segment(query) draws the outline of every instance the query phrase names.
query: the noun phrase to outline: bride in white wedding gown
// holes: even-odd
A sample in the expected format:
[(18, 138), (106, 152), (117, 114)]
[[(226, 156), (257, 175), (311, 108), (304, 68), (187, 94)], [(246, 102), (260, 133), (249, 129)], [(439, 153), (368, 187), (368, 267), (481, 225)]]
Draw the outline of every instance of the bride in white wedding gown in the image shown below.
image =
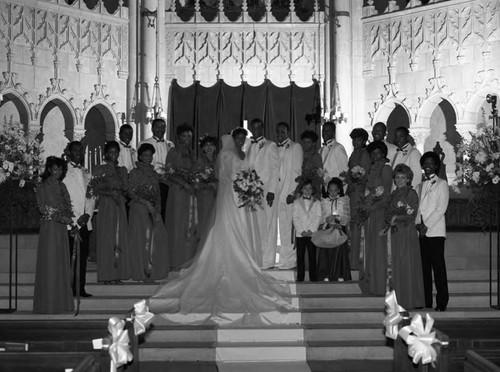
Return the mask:
[(233, 181), (237, 172), (249, 167), (242, 149), (248, 132), (242, 128), (236, 128), (232, 134), (223, 137), (223, 147), (217, 159), (216, 168), (219, 185), (211, 226), (204, 237), (200, 251), (188, 268), (182, 271), (179, 277), (162, 285), (150, 299), (149, 304), (150, 310), (174, 322), (191, 323), (202, 323), (210, 321), (218, 323), (236, 323), (251, 324), (272, 322), (265, 316), (266, 312), (285, 311), (291, 308), (290, 288), (285, 282), (281, 282), (260, 270), (261, 259), (261, 248), (257, 245), (260, 241), (255, 214), (238, 207), (237, 196), (233, 190)]

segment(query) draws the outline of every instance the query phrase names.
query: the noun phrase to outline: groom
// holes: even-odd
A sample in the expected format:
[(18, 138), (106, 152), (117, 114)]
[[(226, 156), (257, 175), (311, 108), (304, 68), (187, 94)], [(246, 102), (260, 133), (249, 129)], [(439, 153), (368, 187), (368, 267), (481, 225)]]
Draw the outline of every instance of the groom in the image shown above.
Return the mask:
[(278, 200), (275, 200), (278, 186), (279, 174), (279, 157), (277, 144), (264, 138), (264, 125), (262, 120), (258, 119), (254, 119), (250, 124), (250, 129), (253, 135), (248, 151), (250, 167), (254, 169), (260, 177), (264, 185), (264, 194), (266, 199), (263, 204), (263, 209), (257, 209), (258, 225), (261, 239), (262, 259), (262, 269), (268, 269), (274, 267), (277, 247), (277, 210)]

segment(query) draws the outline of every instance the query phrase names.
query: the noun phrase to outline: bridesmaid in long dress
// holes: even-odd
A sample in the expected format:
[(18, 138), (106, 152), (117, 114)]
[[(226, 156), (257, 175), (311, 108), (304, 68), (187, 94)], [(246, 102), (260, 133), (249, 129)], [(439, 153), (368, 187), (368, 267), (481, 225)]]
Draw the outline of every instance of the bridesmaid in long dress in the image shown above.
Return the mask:
[(47, 158), (45, 171), (42, 177), (43, 182), (38, 185), (36, 192), (38, 206), (42, 215), (40, 225), (34, 293), (33, 308), (34, 313), (54, 314), (73, 311), (74, 307), (71, 285), (71, 277), (68, 234), (67, 226), (72, 224), (72, 213), (71, 200), (65, 185), (61, 181), (65, 176), (67, 164), (63, 159), (51, 156)]
[(217, 189), (217, 184), (215, 181), (215, 162), (217, 155), (217, 138), (212, 136), (207, 135), (202, 137), (199, 144), (201, 151), (196, 163), (196, 170), (212, 178), (212, 182), (202, 182), (200, 187), (197, 191), (197, 206), (199, 231), (202, 236), (206, 228), (214, 205)]
[(323, 182), (323, 178), (320, 173), (322, 171), (323, 167), (321, 156), (317, 152), (316, 144), (319, 138), (318, 134), (311, 130), (306, 130), (301, 135), (301, 144), (303, 151), (302, 178), (305, 179), (310, 179), (313, 183), (313, 187), (315, 190), (314, 198), (321, 199), (321, 194)]
[(93, 177), (89, 185), (89, 191), (92, 195), (97, 197), (96, 237), (97, 257), (97, 280), (103, 284), (118, 283), (123, 279), (130, 279), (130, 255), (128, 241), (128, 225), (126, 208), (127, 182), (127, 169), (118, 165), (119, 145), (116, 141), (107, 141), (104, 147), (104, 163), (93, 168)]
[(363, 293), (378, 295), (385, 295), (386, 291), (387, 257), (387, 237), (378, 233), (384, 228), (386, 211), (390, 200), (390, 193), (392, 185), (392, 168), (387, 164), (387, 146), (382, 142), (373, 142), (367, 148), (372, 160), (372, 165), (368, 174), (367, 181), (367, 189), (371, 192), (367, 207), (368, 219), (364, 222), (365, 236), (363, 250), (363, 242), (361, 249), (363, 252), (364, 261), (359, 270), (359, 285)]
[(413, 172), (409, 167), (403, 164), (398, 164), (393, 171), (394, 182), (397, 188), (392, 192), (390, 205), (388, 209), (386, 220), (391, 227), (391, 244), (392, 280), (393, 287), (397, 295), (398, 303), (407, 310), (424, 307), (425, 301), (424, 297), (423, 276), (419, 241), (415, 223), (415, 219), (418, 211), (419, 199), (416, 192), (412, 187)]
[(131, 276), (133, 280), (153, 280), (166, 278), (169, 271), (169, 257), (167, 248), (165, 244), (167, 237), (161, 214), (160, 176), (154, 169), (152, 162), (155, 149), (152, 144), (144, 143), (138, 149), (138, 160), (136, 164), (136, 168), (132, 169), (129, 175), (129, 183), (131, 202), (129, 215), (131, 262)]
[[(364, 193), (366, 182), (366, 176), (359, 180), (355, 180), (351, 177), (348, 178), (352, 181), (348, 183), (348, 185), (346, 193), (350, 200), (351, 219), (350, 226), (350, 259), (351, 269), (356, 270), (359, 268), (359, 258), (361, 234), (360, 221), (357, 210), (361, 197)], [(366, 148), (366, 143), (368, 139), (368, 135), (367, 131), (361, 128), (356, 128), (349, 134), (352, 140), (352, 144), (354, 149), (348, 161), (348, 167), (351, 175), (354, 167), (362, 167), (368, 175), (371, 165), (371, 159)]]
[(167, 182), (169, 186), (169, 193), (166, 205), (166, 212), (165, 223), (167, 234), (167, 245), (170, 256), (170, 264), (172, 268), (179, 268), (190, 260), (195, 256), (198, 241), (198, 235), (195, 216), (196, 212), (195, 203), (194, 188), (186, 177), (194, 169), (195, 161), (192, 151), (193, 133), (193, 128), (188, 125), (184, 124), (177, 127), (177, 142), (175, 147), (168, 152), (166, 160), (167, 173), (171, 173), (167, 176)]

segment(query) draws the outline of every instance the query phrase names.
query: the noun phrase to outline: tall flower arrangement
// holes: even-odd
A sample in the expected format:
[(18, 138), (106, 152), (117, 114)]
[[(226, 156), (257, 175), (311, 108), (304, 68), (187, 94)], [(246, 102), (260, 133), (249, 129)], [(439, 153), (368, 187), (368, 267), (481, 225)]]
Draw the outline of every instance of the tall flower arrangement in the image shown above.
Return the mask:
[(0, 135), (0, 184), (10, 181), (19, 181), (19, 187), (23, 187), (26, 182), (37, 181), (41, 170), (42, 164), (40, 143), (34, 134), (26, 134), (21, 124), (13, 121), (12, 117), (8, 122), (5, 117), (1, 126)]

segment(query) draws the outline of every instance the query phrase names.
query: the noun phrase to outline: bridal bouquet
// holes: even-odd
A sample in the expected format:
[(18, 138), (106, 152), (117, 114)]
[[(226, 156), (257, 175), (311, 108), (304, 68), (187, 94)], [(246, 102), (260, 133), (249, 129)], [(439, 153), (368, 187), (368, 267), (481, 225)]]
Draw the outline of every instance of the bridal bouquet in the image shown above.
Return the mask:
[(236, 174), (236, 178), (233, 182), (233, 190), (237, 193), (239, 202), (239, 208), (245, 208), (249, 211), (256, 211), (258, 207), (262, 208), (262, 202), (264, 195), (263, 183), (255, 170), (242, 170)]

